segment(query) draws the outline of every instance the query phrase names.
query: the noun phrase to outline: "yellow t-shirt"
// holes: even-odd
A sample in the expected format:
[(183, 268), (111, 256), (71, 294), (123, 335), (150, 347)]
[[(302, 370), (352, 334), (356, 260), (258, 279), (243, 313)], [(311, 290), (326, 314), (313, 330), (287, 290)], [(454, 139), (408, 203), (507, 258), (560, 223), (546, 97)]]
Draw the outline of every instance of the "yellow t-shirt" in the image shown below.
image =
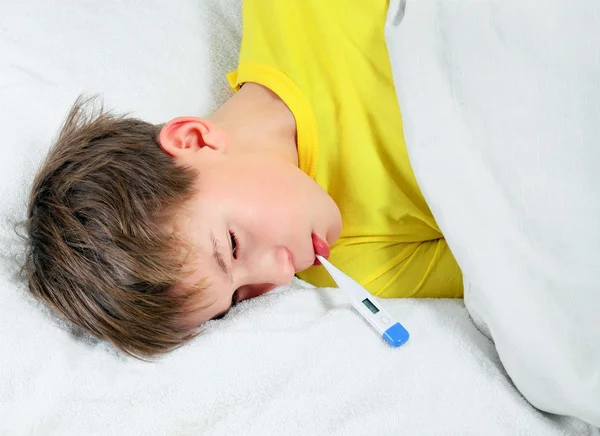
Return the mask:
[[(296, 118), (299, 167), (329, 193), (341, 210), (343, 225), (342, 236), (332, 248), (330, 261), (375, 294), (384, 297), (462, 297), (462, 280), (461, 273), (421, 193), (409, 163), (384, 35), (384, 26), (388, 4), (387, 0), (243, 0), (243, 35), (238, 69), (228, 76), (233, 89), (238, 89), (245, 82), (255, 82), (272, 90), (285, 102)], [(323, 267), (312, 267), (297, 276), (318, 286), (335, 286)]]

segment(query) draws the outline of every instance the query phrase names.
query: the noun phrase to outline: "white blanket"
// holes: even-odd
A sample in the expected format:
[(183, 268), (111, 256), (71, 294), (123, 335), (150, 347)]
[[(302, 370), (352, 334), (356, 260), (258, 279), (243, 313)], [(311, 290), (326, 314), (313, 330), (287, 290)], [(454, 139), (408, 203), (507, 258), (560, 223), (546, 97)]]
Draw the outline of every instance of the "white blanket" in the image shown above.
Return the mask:
[(73, 337), (27, 297), (24, 284), (15, 276), (21, 246), (12, 225), (24, 217), (26, 193), (33, 173), (75, 96), (82, 91), (102, 92), (108, 107), (132, 111), (149, 121), (160, 122), (180, 114), (206, 114), (229, 94), (222, 74), (234, 67), (240, 29), (238, 1), (183, 1), (171, 3), (157, 1), (101, 2), (31, 0), (4, 4), (0, 20), (0, 143), (2, 147), (0, 197), (3, 214), (1, 233), (0, 294), (0, 434), (5, 435), (353, 435), (491, 435), (598, 436), (598, 432), (580, 421), (541, 413), (524, 400), (505, 374), (492, 343), (474, 327), (461, 301), (395, 300), (381, 302), (410, 330), (411, 340), (399, 349), (391, 349), (356, 314), (337, 290), (305, 288), (301, 282), (239, 305), (223, 320), (210, 323), (205, 333), (189, 345), (153, 364), (118, 356), (106, 346)]
[[(422, 190), (465, 275), (465, 303), (476, 321), (493, 339), (503, 363), (519, 390), (537, 407), (553, 413), (575, 416), (600, 426), (600, 223), (600, 3), (595, 0), (491, 0), (469, 1), (423, 0), (404, 2), (392, 0), (393, 19), (388, 22), (387, 33), (410, 159)], [(397, 24), (404, 10), (404, 20)]]

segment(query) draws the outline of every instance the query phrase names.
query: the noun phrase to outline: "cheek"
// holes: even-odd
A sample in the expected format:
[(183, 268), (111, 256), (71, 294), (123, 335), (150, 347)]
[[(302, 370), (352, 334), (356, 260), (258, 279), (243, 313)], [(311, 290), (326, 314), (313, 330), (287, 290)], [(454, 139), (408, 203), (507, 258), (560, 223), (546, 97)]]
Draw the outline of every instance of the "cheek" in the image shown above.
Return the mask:
[(273, 240), (278, 241), (295, 227), (305, 221), (306, 208), (302, 206), (301, 198), (306, 197), (302, 190), (298, 189), (300, 184), (284, 177), (278, 178), (273, 174), (268, 175), (256, 175), (237, 192), (235, 203), (236, 215), (242, 222), (246, 230), (252, 233), (263, 241)]
[(278, 171), (273, 170), (263, 171), (255, 171), (249, 172), (239, 179), (238, 183), (239, 195), (237, 201), (247, 203), (259, 216), (272, 215), (279, 215), (287, 209), (293, 209), (298, 202), (298, 200), (307, 194), (303, 180), (291, 170), (285, 171), (279, 168)]
[(273, 238), (277, 239), (280, 234), (285, 232), (289, 222), (296, 214), (293, 194), (286, 195), (277, 189), (271, 189), (267, 190), (266, 188), (254, 191), (253, 193), (244, 197), (244, 208), (240, 208), (241, 216), (249, 230), (264, 240)]
[(233, 213), (235, 217), (244, 220), (239, 224), (244, 226), (245, 230), (253, 233), (262, 240), (280, 240), (296, 230), (303, 231), (304, 227), (313, 225), (308, 221), (311, 214), (311, 208), (318, 207), (319, 191), (318, 185), (298, 168), (291, 165), (273, 162), (271, 166), (262, 161), (237, 167), (234, 177), (229, 178), (227, 182), (228, 190), (231, 194)]

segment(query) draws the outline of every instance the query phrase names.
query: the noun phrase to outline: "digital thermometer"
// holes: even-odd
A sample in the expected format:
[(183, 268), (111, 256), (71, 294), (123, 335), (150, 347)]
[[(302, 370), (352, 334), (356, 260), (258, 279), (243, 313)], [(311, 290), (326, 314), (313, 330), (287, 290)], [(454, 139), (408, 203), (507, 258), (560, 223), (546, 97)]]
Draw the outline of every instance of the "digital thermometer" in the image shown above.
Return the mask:
[(317, 255), (316, 257), (327, 270), (340, 289), (347, 293), (353, 306), (386, 341), (391, 345), (395, 347), (399, 347), (409, 339), (409, 332), (375, 301), (372, 295), (362, 286), (342, 272), (321, 256)]

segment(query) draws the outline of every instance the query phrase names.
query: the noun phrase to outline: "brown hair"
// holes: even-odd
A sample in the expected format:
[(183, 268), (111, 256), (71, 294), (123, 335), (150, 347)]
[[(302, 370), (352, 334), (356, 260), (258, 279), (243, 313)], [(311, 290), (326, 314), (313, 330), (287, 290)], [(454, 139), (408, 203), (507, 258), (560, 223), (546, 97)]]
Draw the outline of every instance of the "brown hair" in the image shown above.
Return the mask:
[(26, 227), (28, 243), (25, 270), (31, 293), (81, 330), (109, 342), (118, 349), (134, 357), (163, 354), (187, 342), (197, 334), (183, 328), (178, 321), (191, 310), (189, 302), (192, 292), (172, 292), (183, 273), (181, 247), (175, 234), (166, 230), (163, 220), (190, 197), (195, 174), (191, 169), (176, 166), (174, 160), (162, 151), (158, 138), (160, 126), (122, 115), (115, 115), (97, 107), (95, 98), (79, 97), (70, 111), (54, 145), (34, 181), (29, 202)]

